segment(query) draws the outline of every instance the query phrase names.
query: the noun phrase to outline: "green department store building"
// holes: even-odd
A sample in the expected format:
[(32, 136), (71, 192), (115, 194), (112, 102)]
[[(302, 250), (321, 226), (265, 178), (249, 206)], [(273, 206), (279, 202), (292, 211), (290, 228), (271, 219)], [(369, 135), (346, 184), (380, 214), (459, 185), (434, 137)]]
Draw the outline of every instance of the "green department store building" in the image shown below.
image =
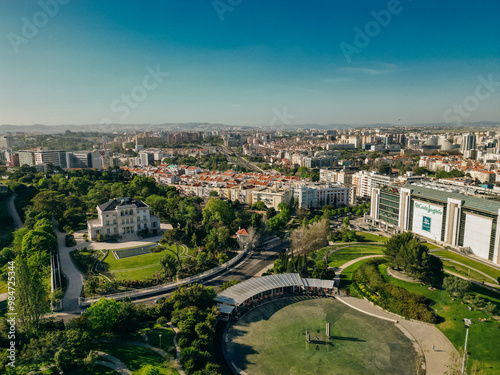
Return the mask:
[(370, 216), (365, 218), (365, 221), (394, 233), (406, 231), (411, 231), (420, 236), (437, 242), (443, 245), (468, 250), (477, 256), (500, 264), (499, 254), (500, 242), (500, 229), (497, 224), (500, 213), (500, 202), (493, 201), (411, 184), (407, 184), (402, 187), (390, 186), (372, 189), (371, 206)]

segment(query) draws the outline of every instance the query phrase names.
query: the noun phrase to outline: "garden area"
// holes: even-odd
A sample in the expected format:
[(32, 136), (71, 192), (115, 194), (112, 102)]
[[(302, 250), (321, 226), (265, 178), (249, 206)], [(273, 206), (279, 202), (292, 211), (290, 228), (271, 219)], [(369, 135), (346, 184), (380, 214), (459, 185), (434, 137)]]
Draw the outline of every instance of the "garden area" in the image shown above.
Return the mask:
[(131, 343), (123, 342), (110, 342), (108, 343), (98, 343), (96, 346), (96, 350), (104, 352), (117, 358), (123, 362), (127, 367), (131, 371), (132, 375), (143, 375), (142, 369), (148, 365), (156, 367), (161, 375), (179, 374), (171, 361), (166, 360), (159, 354), (148, 348), (135, 345)]
[[(500, 310), (500, 293), (452, 276), (443, 277), (443, 265), (439, 259), (430, 255), (427, 246), (412, 238), (412, 234), (402, 234), (391, 238), (385, 251), (386, 258), (361, 260), (343, 270), (340, 276), (341, 288), (355, 297), (365, 297), (384, 308), (397, 314), (411, 318), (435, 323), (437, 328), (441, 330), (459, 351), (463, 348), (465, 337), (464, 318), (468, 318), (474, 323), (470, 328), (467, 352), (469, 353), (468, 368), (480, 369), (482, 374), (496, 374), (495, 369), (500, 368), (500, 358), (492, 348), (500, 346), (499, 323), (496, 316)], [(413, 283), (400, 280), (387, 274), (388, 265), (399, 269), (411, 276), (426, 280), (426, 282)], [(441, 255), (461, 260), (465, 263), (484, 266), (480, 270), (485, 270), (486, 265), (447, 251), (438, 251), (431, 254)], [(468, 272), (468, 267), (463, 267), (462, 271)], [(461, 266), (452, 262), (450, 266)], [(495, 273), (494, 268), (488, 271)]]

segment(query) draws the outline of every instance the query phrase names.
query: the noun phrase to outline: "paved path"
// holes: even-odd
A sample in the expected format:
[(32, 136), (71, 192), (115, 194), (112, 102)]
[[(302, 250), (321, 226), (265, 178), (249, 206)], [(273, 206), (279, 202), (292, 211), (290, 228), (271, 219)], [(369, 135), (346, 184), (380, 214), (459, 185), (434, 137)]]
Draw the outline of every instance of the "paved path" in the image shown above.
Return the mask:
[(7, 206), (10, 216), (13, 218), (14, 230), (17, 230), (23, 227), (23, 223), (16, 209), (15, 204), (15, 198), (18, 196), (15, 194), (13, 194), (9, 197)]
[[(371, 315), (378, 316), (385, 319), (398, 320), (398, 325), (402, 327), (403, 332), (408, 331), (416, 341), (420, 347), (420, 351), (424, 356), (426, 364), (426, 375), (443, 375), (453, 363), (453, 359), (458, 353), (452, 344), (440, 330), (433, 325), (420, 322), (411, 321), (392, 313), (387, 312), (380, 308), (365, 300), (352, 297), (342, 297), (341, 299), (358, 310), (363, 311)], [(378, 257), (382, 257), (384, 255), (373, 255), (352, 260), (345, 263), (337, 269), (335, 278), (339, 279), (341, 271), (360, 260)], [(431, 350), (433, 346), (436, 350)]]
[(66, 233), (63, 233), (58, 230), (56, 225), (54, 225), (54, 231), (57, 237), (58, 242), (60, 263), (62, 272), (66, 275), (68, 281), (68, 285), (62, 301), (62, 308), (64, 312), (76, 312), (80, 311), (78, 303), (78, 299), (81, 295), (82, 290), (84, 283), (84, 275), (77, 269), (70, 256), (70, 252), (75, 248), (73, 247), (69, 248), (65, 246), (65, 237)]
[[(420, 352), (424, 355), (426, 366), (426, 375), (440, 375), (445, 374), (453, 363), (453, 359), (458, 353), (452, 344), (440, 330), (433, 325), (406, 320), (393, 314), (388, 313), (363, 299), (351, 297), (341, 297), (342, 300), (357, 309), (365, 312), (371, 315), (377, 316), (385, 319), (398, 320), (397, 326), (403, 327), (403, 332), (408, 331), (416, 341), (420, 347)], [(435, 350), (431, 349), (434, 345)]]
[(176, 362), (177, 368), (180, 374), (181, 375), (185, 375), (185, 372), (184, 372), (180, 363), (180, 348), (177, 342), (177, 335), (179, 331), (173, 324), (169, 323), (168, 324), (169, 328), (170, 328), (174, 331), (175, 335), (173, 339), (174, 344), (176, 352)]
[(450, 259), (445, 257), (440, 256), (436, 256), (439, 258), (442, 260), (443, 260), (457, 264), (474, 271), (484, 276), (494, 282), (495, 283), (485, 283), (493, 286), (498, 286), (498, 283), (496, 283), (497, 280), (493, 277), (475, 268), (471, 267), (470, 266), (455, 260)]
[(104, 352), (98, 351), (96, 351), (97, 354), (105, 359), (104, 361), (100, 360), (96, 361), (96, 364), (110, 368), (123, 375), (132, 375), (132, 373), (131, 372), (123, 362), (117, 358), (108, 354)]

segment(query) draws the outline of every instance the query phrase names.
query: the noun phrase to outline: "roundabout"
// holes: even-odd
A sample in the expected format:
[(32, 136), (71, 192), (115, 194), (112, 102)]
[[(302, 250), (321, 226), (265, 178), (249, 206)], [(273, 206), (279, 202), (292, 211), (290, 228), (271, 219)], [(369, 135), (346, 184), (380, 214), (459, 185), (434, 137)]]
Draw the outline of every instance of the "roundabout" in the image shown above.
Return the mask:
[[(419, 346), (392, 322), (367, 315), (352, 308), (333, 298), (312, 298), (305, 296), (297, 296), (270, 301), (255, 308), (244, 315), (228, 328), (225, 339), (225, 357), (235, 373), (245, 373), (250, 375), (271, 374), (424, 374), (422, 369), (423, 359), (416, 349)], [(330, 331), (328, 337), (326, 329), (326, 323), (330, 323)]]

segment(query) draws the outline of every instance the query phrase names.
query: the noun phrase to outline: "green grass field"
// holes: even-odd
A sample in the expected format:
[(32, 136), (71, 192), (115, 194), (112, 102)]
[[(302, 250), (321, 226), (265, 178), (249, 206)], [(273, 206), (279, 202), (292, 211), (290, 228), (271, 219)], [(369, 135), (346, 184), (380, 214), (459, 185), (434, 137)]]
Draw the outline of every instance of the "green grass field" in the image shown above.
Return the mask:
[(364, 259), (366, 260), (361, 260), (342, 270), (340, 277), (340, 288), (348, 291), (351, 296), (361, 298), (356, 290), (352, 285), (352, 277), (354, 273), (360, 265), (367, 262), (371, 259)]
[(363, 232), (357, 231), (356, 234), (361, 237), (362, 237), (361, 242), (387, 242), (389, 239), (389, 237), (382, 236), (367, 232)]
[(116, 357), (122, 361), (134, 375), (141, 375), (141, 369), (147, 365), (152, 365), (161, 368), (160, 375), (168, 375), (173, 374), (178, 375), (178, 371), (169, 369), (165, 364), (165, 360), (158, 354), (147, 348), (142, 347), (126, 343), (100, 343), (96, 349)]
[(451, 259), (462, 263), (467, 266), (474, 268), (487, 274), (497, 280), (500, 276), (500, 269), (492, 267), (480, 262), (474, 260), (451, 251), (444, 250), (442, 251), (438, 251), (432, 252), (433, 254)]
[[(117, 280), (142, 280), (152, 276), (161, 269), (160, 260), (166, 254), (166, 250), (158, 253), (151, 253), (118, 259), (115, 258), (110, 250), (103, 263), (109, 264), (109, 272), (114, 274), (114, 275)], [(193, 248), (188, 248), (187, 254), (183, 256), (190, 256), (197, 250)], [(168, 252), (171, 254), (175, 256), (174, 253)], [(123, 250), (117, 249), (118, 252)]]
[(323, 258), (327, 251), (335, 250), (333, 249), (337, 248), (341, 248), (329, 255), (328, 259), (328, 263), (330, 267), (338, 267), (343, 264), (351, 260), (358, 258), (362, 256), (374, 255), (378, 255), (383, 254), (384, 246), (380, 246), (362, 245), (357, 243), (345, 248), (346, 245), (329, 246), (331, 247), (324, 248), (316, 252), (315, 261), (319, 260)]
[(141, 335), (146, 334), (148, 338), (148, 343), (153, 346), (160, 347), (160, 342), (159, 335), (162, 334), (161, 343), (161, 348), (166, 351), (170, 348), (175, 348), (173, 340), (175, 334), (173, 330), (169, 328), (160, 328), (156, 327), (152, 329), (147, 328), (140, 330), (139, 334)]
[(488, 282), (495, 283), (495, 281), (485, 276), (480, 273), (473, 270), (466, 266), (461, 265), (453, 262), (444, 260), (443, 263), (445, 271), (448, 270), (466, 277), (470, 277), (472, 279), (482, 282)]
[[(420, 284), (409, 283), (387, 276), (386, 269), (387, 265), (380, 265), (379, 267), (386, 281), (394, 285), (400, 286), (411, 292), (423, 295), (433, 301), (432, 307), (438, 315), (445, 319), (444, 321), (436, 325), (447, 337), (457, 349), (463, 348), (466, 333), (462, 319), (467, 317), (477, 324), (472, 325), (469, 331), (469, 341), (467, 350), (471, 353), (469, 357), (469, 368), (476, 360), (483, 374), (498, 374), (498, 369), (500, 369), (500, 357), (496, 350), (500, 345), (499, 323), (495, 320), (483, 322), (479, 322), (478, 319), (488, 317), (483, 311), (468, 311), (466, 304), (462, 304), (457, 298), (454, 302), (445, 290), (436, 290), (432, 291)], [(474, 284), (470, 293), (474, 295), (478, 294), (483, 298), (496, 304), (500, 309), (500, 294), (488, 290)]]
[[(293, 297), (288, 299), (278, 300), (261, 306), (243, 316), (228, 332), (229, 341), (227, 345), (228, 357), (241, 369), (251, 375), (286, 374), (416, 374), (418, 356), (410, 340), (392, 323), (362, 313), (352, 309), (338, 301), (331, 299), (304, 299), (304, 297)], [(325, 332), (326, 321), (331, 323), (331, 339), (327, 338)], [(310, 332), (311, 342), (307, 343), (305, 337), (306, 329)]]

